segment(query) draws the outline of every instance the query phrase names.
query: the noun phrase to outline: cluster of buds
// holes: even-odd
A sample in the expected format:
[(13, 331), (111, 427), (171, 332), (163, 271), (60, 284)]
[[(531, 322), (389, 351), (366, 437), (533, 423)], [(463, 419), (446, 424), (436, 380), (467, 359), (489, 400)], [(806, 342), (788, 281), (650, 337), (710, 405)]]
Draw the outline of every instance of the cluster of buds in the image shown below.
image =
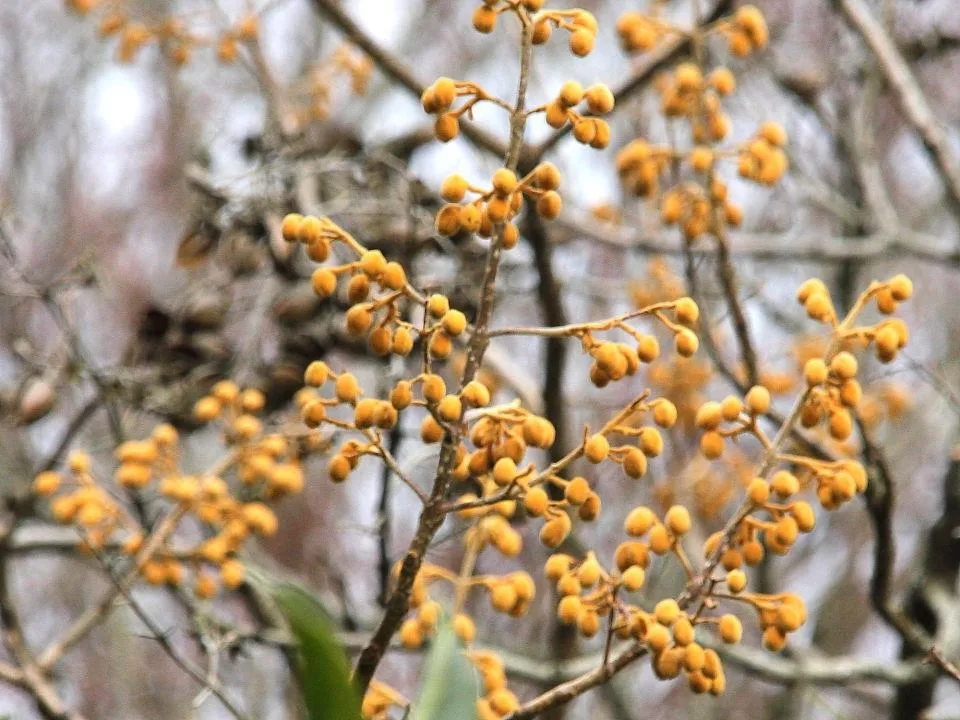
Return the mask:
[(643, 590), (651, 554), (677, 553), (686, 568), (690, 566), (678, 540), (691, 529), (691, 517), (684, 506), (671, 506), (661, 522), (650, 508), (640, 506), (631, 511), (625, 523), (626, 532), (633, 537), (648, 536), (648, 541), (632, 540), (622, 543), (615, 552), (616, 572), (604, 569), (593, 552), (588, 552), (580, 562), (568, 555), (556, 554), (550, 557), (545, 566), (546, 577), (555, 583), (559, 596), (557, 615), (561, 622), (576, 626), (581, 634), (589, 638), (600, 631), (603, 617), (609, 618), (609, 632), (622, 639), (634, 639), (644, 643), (650, 651), (654, 672), (662, 679), (674, 678), (684, 671), (693, 691), (720, 694), (726, 686), (719, 657), (714, 650), (704, 648), (696, 642), (695, 625), (714, 625), (724, 643), (739, 643), (742, 635), (741, 621), (732, 613), (714, 617), (687, 614), (674, 599), (662, 599), (650, 613), (637, 605), (629, 603), (620, 594)]
[(300, 125), (305, 125), (311, 121), (318, 121), (326, 119), (330, 112), (331, 98), (337, 77), (344, 77), (349, 81), (350, 91), (357, 96), (365, 95), (374, 66), (371, 60), (348, 44), (344, 43), (336, 48), (330, 56), (310, 66), (303, 77), (289, 87), (288, 95), (290, 103), (297, 106), (296, 114)]
[[(682, 297), (676, 300), (655, 303), (622, 316), (603, 321), (571, 326), (567, 334), (579, 339), (584, 350), (593, 360), (589, 374), (591, 380), (595, 386), (602, 388), (610, 383), (637, 374), (641, 362), (650, 363), (656, 360), (660, 354), (659, 342), (654, 335), (643, 333), (627, 323), (625, 319), (651, 315), (673, 334), (675, 350), (681, 357), (688, 358), (695, 354), (699, 347), (699, 340), (689, 326), (695, 325), (699, 319), (699, 307), (690, 297)], [(635, 347), (626, 343), (597, 340), (596, 333), (618, 330), (630, 336), (637, 343)], [(674, 319), (667, 318), (666, 311), (672, 312)]]
[(482, 681), (483, 691), (483, 696), (478, 698), (476, 707), (478, 720), (497, 720), (519, 708), (519, 702), (515, 694), (505, 686), (507, 680), (503, 661), (498, 655), (490, 651), (471, 651), (466, 655), (479, 673)]
[(542, 108), (547, 122), (552, 127), (558, 129), (572, 122), (574, 136), (577, 141), (597, 149), (607, 148), (610, 141), (610, 127), (605, 121), (597, 117), (585, 117), (574, 109), (584, 101), (588, 111), (594, 116), (606, 114), (613, 110), (615, 103), (614, 95), (605, 84), (596, 84), (585, 89), (577, 81), (567, 81), (562, 87), (556, 98)]
[(370, 683), (361, 705), (361, 715), (364, 720), (389, 720), (391, 709), (395, 707), (407, 712), (410, 706), (410, 701), (392, 687), (373, 678)]
[[(769, 32), (763, 14), (754, 5), (743, 5), (732, 15), (704, 28), (697, 28), (693, 30), (704, 35), (719, 34), (727, 40), (732, 54), (738, 57), (745, 57), (755, 50), (763, 49), (769, 41)], [(623, 49), (627, 52), (646, 52), (652, 50), (666, 37), (672, 35), (687, 35), (689, 31), (674, 25), (663, 18), (661, 13), (662, 3), (656, 2), (648, 13), (629, 11), (619, 17), (616, 28)]]
[[(470, 644), (476, 636), (476, 625), (471, 617), (460, 610), (470, 591), (479, 588), (487, 593), (492, 608), (497, 612), (517, 618), (526, 614), (536, 594), (535, 583), (527, 572), (517, 571), (504, 575), (479, 575), (461, 576), (434, 564), (424, 563), (415, 578), (410, 603), (415, 613), (400, 626), (400, 638), (405, 647), (418, 648), (425, 639), (435, 632), (442, 613), (442, 605), (430, 596), (430, 586), (441, 581), (449, 584), (454, 592), (455, 608), (452, 626), (455, 634), (465, 643)], [(486, 547), (492, 546), (507, 557), (515, 557), (522, 548), (522, 539), (503, 517), (495, 514), (483, 518), (465, 534), (465, 543), (468, 554), (474, 557)], [(399, 571), (399, 564), (394, 570)]]
[[(552, 549), (562, 544), (572, 530), (572, 522), (569, 512), (575, 510), (581, 521), (590, 522), (600, 514), (601, 499), (583, 476), (564, 479), (559, 473), (575, 459), (583, 457), (592, 464), (598, 464), (608, 460), (621, 465), (627, 477), (640, 478), (646, 473), (649, 458), (657, 457), (663, 451), (663, 439), (656, 427), (636, 425), (648, 412), (658, 426), (669, 429), (676, 420), (676, 410), (670, 402), (661, 398), (648, 401), (645, 392), (595, 434), (585, 430), (583, 442), (558, 465), (539, 472), (534, 463), (519, 468), (527, 446), (546, 448), (553, 444), (555, 432), (549, 422), (516, 406), (508, 406), (484, 411), (471, 430), (470, 437), (477, 449), (471, 453), (460, 451), (455, 477), (464, 480), (470, 478), (480, 486), (481, 493), (464, 493), (453, 506), (463, 518), (478, 518), (494, 512), (507, 517), (513, 516), (517, 501), (521, 502), (528, 515), (544, 519), (539, 536), (542, 544)], [(636, 444), (612, 445), (610, 438), (615, 435), (634, 439)], [(561, 496), (552, 500), (547, 486), (554, 486)]]
[[(328, 218), (320, 218), (293, 213), (286, 216), (282, 223), (282, 235), (289, 242), (303, 244), (308, 257), (315, 262), (324, 262), (330, 255), (332, 242), (342, 242), (358, 259), (341, 265), (320, 267), (314, 270), (311, 280), (315, 292), (321, 299), (335, 295), (341, 276), (350, 276), (346, 286), (346, 294), (350, 307), (345, 316), (346, 331), (351, 335), (367, 337), (368, 345), (375, 354), (383, 356), (392, 353), (405, 356), (413, 350), (415, 333), (428, 340), (430, 351), (437, 357), (446, 358), (452, 350), (452, 336), (463, 332), (467, 322), (459, 311), (451, 311), (443, 318), (445, 322), (432, 325), (427, 329), (416, 327), (401, 317), (400, 302), (406, 299), (422, 305), (424, 299), (408, 284), (405, 270), (399, 263), (387, 260), (380, 251), (367, 249)], [(370, 298), (375, 286), (379, 286), (382, 295)]]
[(521, 0), (517, 2), (510, 0), (484, 0), (484, 4), (474, 12), (474, 26), (478, 31), (486, 33), (491, 32), (495, 26), (496, 15), (509, 10), (519, 12), (520, 7), (528, 13), (536, 13), (529, 17), (532, 27), (532, 44), (541, 45), (549, 41), (555, 29), (562, 29), (569, 33), (568, 43), (571, 52), (578, 57), (584, 57), (594, 49), (599, 28), (595, 17), (588, 11), (576, 8), (567, 10), (542, 10), (546, 0)]
[[(887, 363), (895, 359), (898, 353), (909, 341), (909, 332), (905, 322), (896, 318), (891, 318), (867, 327), (852, 328), (845, 332), (843, 339), (868, 344), (872, 342), (878, 359), (882, 362)], [(798, 290), (797, 299), (805, 308), (811, 318), (825, 323), (837, 325), (837, 316), (829, 292), (823, 282), (816, 278), (812, 278), (804, 283)], [(891, 314), (896, 311), (899, 303), (909, 299), (913, 292), (912, 282), (904, 275), (900, 274), (883, 283), (874, 283), (867, 299), (875, 301), (877, 309), (881, 314)]]
[[(722, 99), (735, 91), (737, 83), (731, 69), (721, 66), (706, 72), (695, 53), (695, 60), (681, 63), (658, 77), (656, 85), (661, 95), (661, 107), (666, 119), (684, 119), (690, 131), (691, 147), (655, 146), (642, 139), (635, 140), (618, 152), (617, 163), (622, 184), (627, 191), (640, 197), (661, 196), (662, 179), (669, 168), (677, 171), (686, 166), (691, 172), (691, 182), (681, 178), (659, 198), (662, 221), (667, 225), (678, 225), (688, 243), (706, 234), (722, 238), (727, 226), (739, 226), (743, 220), (742, 209), (728, 199), (727, 184), (718, 176), (718, 161), (738, 158), (741, 175), (767, 185), (777, 182), (787, 170), (788, 162), (783, 147), (787, 139), (782, 127), (774, 123), (764, 123), (754, 139), (734, 148), (714, 147), (731, 133), (731, 120), (722, 107)], [(669, 33), (693, 37), (694, 44), (702, 44), (709, 36), (719, 34), (728, 37), (732, 46), (746, 45), (748, 50), (765, 46), (768, 31), (762, 15), (754, 6), (743, 6), (733, 15), (710, 24), (689, 29), (675, 27), (661, 17), (657, 5), (648, 15), (632, 12), (623, 15), (618, 22), (618, 33), (626, 50), (648, 50)]]
[[(523, 208), (525, 195), (534, 201), (536, 212), (546, 219), (554, 219), (559, 216), (563, 202), (557, 191), (562, 180), (558, 169), (552, 163), (542, 163), (520, 180), (514, 172), (506, 168), (501, 168), (494, 173), (489, 189), (472, 185), (460, 174), (452, 174), (445, 179), (441, 187), (441, 196), (446, 202), (436, 214), (436, 229), (439, 234), (450, 237), (460, 232), (478, 233), (483, 237), (492, 237), (498, 225), (503, 225), (502, 245), (506, 250), (514, 247), (519, 239), (519, 230), (512, 220)], [(461, 204), (469, 193), (477, 196), (465, 204)]]
[(658, 79), (657, 85), (662, 97), (662, 110), (667, 118), (687, 118), (691, 123), (693, 139), (699, 143), (719, 141), (727, 137), (731, 128), (730, 117), (723, 112), (720, 98), (731, 94), (736, 88), (735, 78), (729, 69), (720, 66), (705, 77), (699, 66), (689, 61), (678, 65), (672, 74), (665, 74)]
[(727, 614), (717, 617), (705, 617), (689, 614), (680, 608), (676, 600), (669, 598), (657, 602), (651, 614), (634, 607), (622, 632), (628, 633), (645, 643), (651, 654), (651, 666), (654, 673), (660, 680), (669, 680), (684, 674), (693, 693), (719, 695), (726, 690), (725, 673), (718, 653), (711, 648), (705, 648), (696, 641), (696, 625), (714, 625), (723, 641), (729, 644), (739, 643), (742, 633), (742, 626), (739, 619), (733, 614)]
[(646, 52), (652, 50), (666, 37), (677, 32), (676, 28), (656, 15), (643, 13), (635, 11), (629, 11), (619, 17), (616, 24), (616, 28), (623, 50), (629, 53), (636, 52)]
[[(132, 62), (143, 48), (151, 42), (157, 42), (164, 54), (175, 66), (183, 66), (189, 63), (197, 47), (214, 47), (218, 60), (224, 63), (232, 63), (239, 57), (239, 44), (257, 40), (259, 33), (259, 17), (255, 14), (244, 15), (218, 36), (208, 37), (192, 32), (181, 18), (168, 18), (154, 24), (149, 24), (132, 20), (122, 8), (111, 2), (109, 9), (100, 17), (99, 32), (102, 37), (118, 37), (117, 55), (120, 62)], [(69, 0), (69, 4), (83, 15), (94, 10), (94, 3), (85, 3)]]
[[(313, 442), (263, 432), (262, 424), (255, 414), (263, 409), (264, 397), (257, 389), (240, 390), (232, 381), (222, 381), (195, 405), (195, 418), (202, 423), (221, 419), (228, 453), (207, 471), (197, 474), (183, 473), (179, 461), (179, 434), (170, 424), (159, 424), (147, 439), (123, 442), (114, 451), (118, 464), (114, 477), (118, 485), (139, 493), (142, 499), (165, 499), (171, 506), (167, 519), (149, 534), (134, 515), (93, 476), (89, 455), (80, 451), (72, 452), (67, 462), (69, 475), (47, 470), (34, 479), (33, 489), (38, 495), (51, 497), (50, 513), (57, 522), (73, 524), (80, 530), (84, 548), (101, 552), (117, 534), (120, 552), (136, 558), (136, 571), (150, 584), (182, 585), (189, 567), (193, 572), (195, 594), (202, 599), (215, 596), (219, 585), (232, 589), (244, 582), (245, 568), (236, 557), (251, 534), (270, 536), (278, 530), (278, 520), (272, 509), (263, 501), (301, 492), (305, 481), (299, 460), (303, 454), (317, 448)], [(173, 547), (168, 540), (188, 514), (214, 532), (209, 537), (188, 547)], [(223, 477), (231, 469), (245, 489), (241, 500)], [(155, 495), (144, 494), (153, 488)]]
[(772, 185), (779, 181), (788, 168), (788, 160), (783, 148), (787, 141), (787, 133), (781, 125), (775, 122), (769, 121), (761, 125), (754, 139), (744, 144), (740, 151), (738, 171), (742, 177), (767, 185)]
[[(434, 136), (442, 142), (448, 142), (459, 135), (459, 120), (463, 115), (471, 112), (473, 107), (480, 102), (502, 102), (488, 94), (484, 89), (475, 83), (467, 81), (457, 81), (448, 77), (440, 77), (423, 91), (421, 98), (421, 105), (425, 112), (435, 116), (434, 127)], [(457, 109), (452, 108), (458, 97), (470, 98)]]
[[(700, 444), (701, 452), (709, 459), (719, 458), (723, 452), (726, 438), (735, 437), (745, 433), (762, 434), (757, 424), (757, 418), (763, 415), (769, 410), (771, 403), (771, 395), (766, 387), (758, 385), (751, 388), (742, 400), (738, 396), (730, 395), (721, 402), (711, 401), (705, 402), (698, 410), (695, 419), (695, 425), (705, 431), (701, 438)], [(729, 427), (720, 427), (723, 422), (729, 423)]]
[(637, 139), (624, 146), (617, 154), (616, 159), (617, 168), (621, 181), (626, 188), (635, 195), (645, 197), (656, 195), (659, 191), (661, 177), (668, 169), (673, 157), (673, 150), (668, 147), (649, 145), (645, 140)]
[(764, 49), (769, 40), (769, 31), (764, 17), (760, 10), (752, 5), (744, 5), (738, 9), (734, 15), (717, 24), (715, 30), (723, 35), (727, 39), (731, 53), (738, 57), (744, 57), (756, 50)]
[[(35, 477), (32, 486), (33, 492), (39, 496), (53, 497), (50, 506), (51, 515), (58, 523), (72, 523), (80, 529), (87, 549), (101, 549), (111, 536), (126, 529), (129, 537), (134, 537), (136, 526), (125, 513), (121, 504), (110, 495), (105, 488), (97, 484), (92, 474), (92, 464), (89, 455), (82, 451), (73, 451), (67, 459), (68, 473), (45, 471)], [(154, 449), (154, 458), (158, 452)]]
[[(727, 198), (727, 185), (717, 177), (712, 177), (708, 189), (696, 183), (686, 183), (675, 186), (663, 194), (661, 205), (661, 219), (666, 226), (678, 224), (687, 240), (692, 241), (705, 233), (716, 229), (717, 220), (715, 213), (719, 210), (726, 225), (739, 226), (743, 219), (742, 209)], [(692, 152), (694, 169), (697, 169), (697, 157), (698, 149)], [(713, 156), (710, 150), (703, 148), (703, 156)]]

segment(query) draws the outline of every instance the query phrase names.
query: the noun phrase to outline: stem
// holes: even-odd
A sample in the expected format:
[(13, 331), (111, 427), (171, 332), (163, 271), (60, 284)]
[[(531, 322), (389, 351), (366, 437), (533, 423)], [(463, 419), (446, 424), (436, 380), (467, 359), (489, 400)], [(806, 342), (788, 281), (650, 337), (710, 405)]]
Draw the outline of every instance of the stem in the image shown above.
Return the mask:
[[(434, 486), (421, 512), (416, 532), (402, 562), (397, 584), (387, 603), (386, 611), (369, 643), (361, 652), (354, 674), (354, 679), (359, 692), (365, 694), (371, 680), (407, 610), (414, 580), (421, 566), (426, 550), (445, 518), (445, 498), (452, 483), (452, 471), (462, 431), (458, 428), (447, 432), (442, 446)], [(493, 311), (495, 283), (502, 249), (502, 224), (487, 256), (479, 306), (462, 379), (463, 386), (473, 380), (479, 368), (489, 341), (487, 327)], [(517, 12), (522, 24), (520, 67), (516, 104), (511, 115), (510, 143), (505, 156), (505, 166), (516, 171), (522, 145), (526, 118), (525, 106), (532, 56), (532, 25), (524, 9), (518, 8)]]

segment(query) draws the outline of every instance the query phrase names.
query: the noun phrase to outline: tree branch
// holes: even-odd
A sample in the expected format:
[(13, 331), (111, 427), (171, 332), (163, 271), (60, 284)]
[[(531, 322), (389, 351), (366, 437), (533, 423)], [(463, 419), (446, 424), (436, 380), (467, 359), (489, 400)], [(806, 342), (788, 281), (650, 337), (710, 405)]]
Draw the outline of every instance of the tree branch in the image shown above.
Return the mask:
[(883, 27), (874, 17), (864, 0), (834, 0), (834, 4), (838, 5), (846, 19), (860, 34), (875, 57), (907, 120), (921, 138), (945, 185), (946, 197), (953, 213), (960, 219), (960, 166), (950, 149), (944, 129), (934, 114), (907, 63)]

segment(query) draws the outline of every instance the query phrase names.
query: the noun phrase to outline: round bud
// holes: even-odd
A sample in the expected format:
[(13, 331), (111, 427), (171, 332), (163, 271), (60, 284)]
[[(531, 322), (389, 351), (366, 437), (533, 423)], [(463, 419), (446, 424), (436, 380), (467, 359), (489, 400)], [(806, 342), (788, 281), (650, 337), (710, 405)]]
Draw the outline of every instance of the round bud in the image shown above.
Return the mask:
[(582, 608), (582, 604), (580, 598), (575, 595), (567, 595), (560, 600), (557, 611), (558, 619), (565, 624), (570, 625), (576, 622)]
[(571, 80), (564, 83), (559, 93), (558, 98), (562, 103), (568, 107), (572, 107), (580, 103), (584, 96), (584, 89), (580, 83)]
[(771, 402), (771, 397), (769, 391), (765, 387), (757, 385), (752, 387), (748, 392), (745, 399), (748, 408), (751, 414), (758, 415), (764, 414), (769, 410)]
[(629, 513), (625, 521), (624, 526), (625, 531), (629, 536), (638, 537), (645, 535), (657, 522), (657, 518), (654, 512), (649, 508), (645, 506), (638, 506)]
[(655, 423), (663, 428), (670, 428), (675, 424), (678, 417), (678, 413), (675, 405), (667, 399), (659, 399), (653, 407), (653, 414)]
[(432, 294), (428, 300), (427, 305), (427, 310), (431, 317), (438, 319), (448, 312), (450, 308), (448, 299), (445, 295), (439, 294)]
[(506, 168), (500, 168), (493, 174), (492, 183), (494, 191), (502, 197), (510, 195), (518, 187), (518, 181), (514, 172)]
[(545, 162), (537, 166), (535, 173), (535, 181), (537, 186), (544, 190), (556, 190), (561, 185), (561, 176), (559, 170), (553, 163)]
[(473, 27), (479, 32), (485, 34), (492, 32), (495, 27), (497, 19), (497, 15), (496, 11), (489, 7), (482, 5), (477, 7), (473, 14), (472, 21)]
[(729, 590), (733, 593), (739, 593), (746, 587), (747, 581), (746, 575), (742, 570), (736, 569), (728, 571), (726, 578), (726, 583)]
[(299, 242), (299, 229), (304, 220), (304, 216), (298, 213), (290, 213), (285, 216), (281, 224), (281, 233), (284, 240), (290, 243)]
[(913, 293), (913, 283), (905, 274), (898, 274), (889, 281), (889, 290), (894, 300), (902, 302), (909, 299)]
[(549, 498), (545, 490), (541, 487), (537, 486), (532, 488), (524, 494), (524, 506), (529, 514), (539, 517), (544, 513), (549, 504)]
[(695, 423), (697, 427), (709, 430), (717, 429), (723, 419), (723, 408), (721, 404), (714, 401), (707, 401), (698, 409), (695, 418)]
[(337, 279), (336, 275), (328, 269), (324, 268), (318, 268), (312, 274), (311, 281), (314, 291), (319, 297), (324, 298), (330, 297), (336, 291)]
[(858, 369), (858, 364), (856, 358), (850, 353), (846, 351), (842, 351), (831, 360), (830, 367), (831, 372), (837, 377), (842, 380), (849, 380), (856, 376)]
[(448, 204), (441, 207), (436, 216), (435, 227), (438, 233), (446, 237), (454, 236), (461, 228), (461, 206), (454, 204)]
[(691, 518), (688, 509), (681, 505), (673, 505), (667, 512), (664, 518), (664, 523), (673, 534), (679, 536), (683, 535), (689, 531), (691, 527)]
[(532, 43), (535, 45), (541, 45), (546, 43), (552, 35), (552, 27), (548, 20), (540, 20), (534, 24), (532, 36)]
[(610, 89), (604, 84), (596, 84), (587, 89), (585, 95), (588, 106), (591, 112), (598, 115), (611, 112), (614, 108), (615, 100), (614, 96)]
[(572, 524), (569, 517), (566, 513), (562, 513), (547, 521), (541, 529), (539, 536), (541, 543), (550, 549), (558, 547), (566, 538), (569, 534), (572, 528)]
[(585, 478), (578, 476), (569, 481), (565, 488), (565, 499), (573, 505), (578, 506), (582, 505), (586, 501), (590, 494), (591, 490), (589, 485)]
[(418, 621), (414, 619), (407, 619), (402, 623), (399, 633), (399, 638), (402, 645), (408, 649), (417, 649), (423, 642), (423, 631)]
[(714, 160), (714, 156), (711, 148), (700, 146), (693, 149), (689, 157), (690, 163), (693, 170), (700, 173), (706, 173), (712, 168)]
[(307, 257), (316, 262), (324, 262), (330, 255), (330, 243), (324, 238), (318, 238), (315, 240), (311, 240), (307, 245)]
[(610, 451), (610, 447), (606, 437), (601, 434), (595, 434), (588, 439), (584, 445), (584, 454), (589, 461), (595, 464), (599, 463), (606, 459)]
[(589, 54), (593, 50), (595, 43), (595, 34), (584, 28), (581, 28), (570, 34), (569, 41), (569, 46), (572, 53), (579, 57), (583, 57)]
[(681, 611), (676, 601), (671, 598), (667, 598), (658, 602), (654, 609), (654, 615), (658, 623), (665, 626), (669, 626), (678, 620), (681, 615)]
[(781, 147), (786, 144), (788, 139), (786, 131), (781, 124), (771, 121), (766, 121), (759, 127), (758, 135), (772, 145)]
[(622, 466), (626, 474), (633, 479), (639, 479), (645, 474), (648, 466), (647, 456), (639, 449), (634, 447), (628, 447), (624, 452), (622, 459)]
[(828, 372), (827, 366), (823, 359), (819, 358), (812, 358), (804, 364), (804, 377), (808, 386), (812, 387), (818, 385), (822, 385), (826, 380)]
[(456, 137), (459, 133), (459, 121), (456, 115), (452, 113), (445, 113), (436, 118), (434, 125), (434, 133), (436, 138), (442, 142), (448, 142)]
[(387, 261), (382, 252), (378, 250), (367, 250), (362, 254), (359, 262), (361, 270), (368, 275), (375, 278), (379, 276), (384, 270), (387, 264)]
[(406, 327), (399, 327), (393, 332), (392, 339), (391, 349), (393, 353), (402, 356), (408, 355), (412, 351), (414, 339), (411, 333)]
[(562, 208), (562, 202), (559, 194), (552, 190), (546, 192), (537, 200), (536, 207), (537, 213), (546, 219), (554, 219), (558, 217)]
[(699, 341), (697, 337), (691, 330), (684, 328), (674, 335), (675, 347), (678, 354), (684, 357), (690, 357), (696, 353), (699, 347)]
[(569, 555), (558, 553), (550, 556), (545, 564), (545, 574), (547, 578), (554, 581), (558, 581), (568, 571), (573, 560)]
[(695, 301), (688, 297), (678, 299), (675, 304), (675, 311), (678, 322), (687, 325), (693, 325), (699, 320), (699, 309)]
[(434, 418), (434, 416), (427, 414), (421, 422), (420, 431), (421, 440), (425, 443), (430, 444), (439, 442), (444, 437), (444, 430)]
[(632, 592), (640, 589), (643, 585), (645, 581), (645, 571), (637, 565), (633, 565), (623, 572), (622, 577), (622, 582), (625, 589)]
[(448, 77), (440, 77), (432, 85), (434, 99), (441, 108), (447, 108), (452, 105), (456, 97), (457, 90), (455, 81)]
[(466, 328), (467, 323), (466, 316), (460, 310), (451, 309), (444, 314), (441, 322), (444, 329), (449, 335), (456, 336), (463, 332)]
[(708, 431), (700, 438), (700, 448), (702, 453), (707, 459), (712, 460), (719, 458), (723, 453), (725, 441), (724, 437), (719, 433), (715, 431)]
[(785, 498), (795, 494), (799, 491), (799, 481), (795, 475), (785, 470), (782, 470), (775, 473), (772, 478), (770, 485), (772, 490), (780, 497)]

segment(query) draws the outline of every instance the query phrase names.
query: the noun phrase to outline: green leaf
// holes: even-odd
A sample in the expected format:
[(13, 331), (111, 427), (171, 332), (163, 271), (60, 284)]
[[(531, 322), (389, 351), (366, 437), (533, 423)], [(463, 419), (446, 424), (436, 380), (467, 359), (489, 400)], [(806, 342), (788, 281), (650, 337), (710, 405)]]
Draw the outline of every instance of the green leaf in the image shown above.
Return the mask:
[(274, 601), (285, 617), (292, 633), (299, 643), (300, 657), (299, 671), (300, 681), (309, 720), (361, 720), (360, 700), (351, 679), (348, 660), (336, 637), (326, 612), (317, 600), (304, 590), (289, 583), (278, 583), (271, 588)]
[(449, 624), (445, 624), (440, 629), (424, 664), (422, 685), (411, 720), (476, 720), (477, 676), (472, 665), (463, 652), (462, 645)]

